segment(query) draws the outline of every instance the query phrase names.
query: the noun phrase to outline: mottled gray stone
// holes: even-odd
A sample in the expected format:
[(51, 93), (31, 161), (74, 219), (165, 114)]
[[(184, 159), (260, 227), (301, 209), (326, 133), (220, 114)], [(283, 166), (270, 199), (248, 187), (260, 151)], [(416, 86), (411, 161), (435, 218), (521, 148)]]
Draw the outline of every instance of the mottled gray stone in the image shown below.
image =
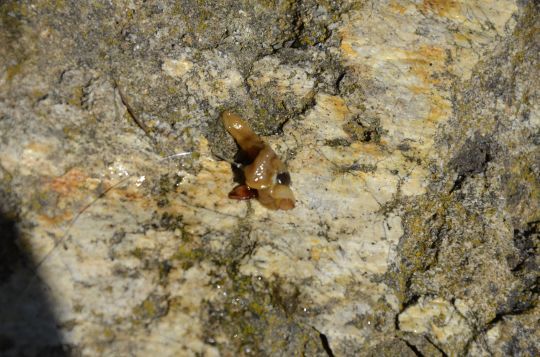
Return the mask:
[[(0, 355), (310, 355), (538, 355), (538, 297), (540, 193), (539, 19), (537, 2), (512, 0), (434, 1), (131, 1), (90, 2), (9, 0), (0, 2)], [(238, 202), (226, 198), (234, 183), (230, 163), (237, 148), (218, 120), (225, 108), (240, 113), (288, 165), (297, 202), (294, 211), (268, 211), (256, 201)]]

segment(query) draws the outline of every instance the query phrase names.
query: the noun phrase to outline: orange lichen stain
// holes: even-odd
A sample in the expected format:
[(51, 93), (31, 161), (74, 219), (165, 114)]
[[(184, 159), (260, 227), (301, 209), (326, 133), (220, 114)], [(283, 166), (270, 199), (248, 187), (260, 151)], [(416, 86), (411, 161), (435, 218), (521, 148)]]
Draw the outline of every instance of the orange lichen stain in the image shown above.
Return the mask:
[(421, 63), (415, 62), (410, 62), (411, 66), (410, 70), (414, 75), (427, 85), (431, 85), (438, 84), (438, 79), (432, 77), (433, 72), (430, 68), (426, 66)]
[(456, 32), (452, 34), (454, 38), (457, 43), (468, 43), (472, 40), (472, 36), (468, 34), (460, 32)]
[(430, 111), (427, 118), (426, 118), (428, 122), (432, 123), (436, 123), (442, 119), (448, 118), (450, 114), (451, 105), (449, 101), (434, 93), (430, 98)]
[(344, 58), (352, 58), (357, 57), (357, 52), (353, 49), (352, 45), (354, 41), (356, 36), (354, 34), (351, 30), (349, 26), (348, 26), (339, 30), (339, 35), (341, 40), (340, 45), (340, 49)]
[(52, 180), (49, 184), (50, 189), (59, 194), (63, 196), (67, 196), (72, 194), (76, 191), (80, 190), (85, 185), (85, 181), (89, 178), (85, 173), (78, 169), (72, 169), (62, 176), (56, 178)]
[(146, 197), (139, 192), (138, 188), (129, 186), (126, 188), (113, 187), (118, 181), (112, 182), (107, 180), (103, 181), (99, 181), (101, 188), (98, 192), (89, 192), (98, 186), (94, 186), (96, 179), (90, 178), (80, 171), (75, 169), (70, 171), (65, 175), (54, 180), (49, 184), (48, 188), (60, 195), (54, 214), (40, 214), (37, 218), (45, 224), (52, 225), (64, 224), (72, 220), (96, 203), (97, 200), (105, 200), (109, 201), (108, 207), (116, 205), (120, 202), (136, 202), (137, 205), (143, 208), (153, 207), (156, 204), (154, 199)]
[(42, 222), (46, 225), (56, 225), (70, 221), (74, 216), (73, 212), (65, 211), (64, 211), (60, 214), (56, 214), (52, 216), (46, 215), (47, 214), (38, 215), (38, 220)]
[(392, 1), (389, 5), (389, 9), (394, 12), (401, 14), (403, 14), (406, 12), (407, 8), (404, 6), (394, 1)]
[(331, 113), (334, 119), (340, 120), (341, 121), (346, 119), (350, 114), (349, 108), (347, 106), (343, 98), (338, 96), (334, 96), (324, 95), (319, 98), (319, 102), (323, 108), (327, 108)]
[(128, 201), (137, 201), (142, 199), (143, 197), (139, 191), (135, 189), (127, 189), (125, 190), (112, 190), (110, 191), (115, 191), (111, 194), (116, 194), (122, 197)]
[(456, 17), (461, 11), (461, 7), (459, 2), (455, 0), (424, 0), (420, 6), (421, 10), (433, 12), (442, 17)]
[(422, 46), (421, 46), (417, 52), (419, 55), (427, 59), (431, 62), (443, 62), (446, 57), (445, 51), (443, 48), (432, 46), (424, 45)]
[[(228, 211), (234, 202), (226, 197), (229, 191), (231, 174), (230, 164), (223, 162), (218, 162), (210, 160), (201, 160), (202, 165), (202, 169), (197, 175), (183, 181), (177, 189), (176, 194), (182, 199), (172, 200), (167, 208), (168, 212), (172, 214), (184, 214), (190, 211), (195, 212), (200, 209), (211, 209)], [(213, 192), (212, 196), (208, 196), (208, 192)]]
[(315, 261), (319, 261), (321, 256), (321, 249), (320, 251), (319, 247), (316, 246), (312, 248), (310, 253), (311, 257), (311, 259)]
[(362, 155), (370, 156), (374, 158), (381, 157), (386, 155), (382, 148), (385, 146), (384, 143), (369, 143), (357, 142), (353, 142), (350, 147), (351, 150), (354, 151), (355, 155), (361, 154)]
[(343, 39), (340, 45), (340, 48), (343, 53), (345, 56), (343, 57), (356, 57), (357, 55), (353, 48), (351, 44), (347, 39)]
[(411, 85), (407, 87), (413, 94), (427, 96), (430, 103), (430, 110), (428, 115), (425, 119), (427, 122), (434, 123), (448, 117), (449, 113), (450, 104), (438, 94), (438, 90), (433, 86), (442, 84), (445, 80), (444, 77), (436, 77), (432, 74), (439, 72), (443, 72), (445, 68), (445, 64), (446, 54), (445, 50), (439, 47), (429, 46), (421, 46), (418, 50), (405, 52), (405, 57), (404, 61), (410, 65), (410, 70), (414, 76), (418, 78), (423, 84), (417, 85)]
[(430, 90), (429, 88), (425, 86), (420, 86), (412, 85), (407, 87), (411, 92), (418, 95), (419, 94), (429, 94)]
[(414, 51), (405, 51), (405, 56), (404, 61), (411, 66), (411, 72), (423, 82), (428, 85), (431, 85), (440, 83), (440, 79), (432, 77), (434, 72), (442, 71), (444, 68), (444, 63), (446, 56), (445, 50), (439, 47), (429, 46), (421, 46), (420, 48)]

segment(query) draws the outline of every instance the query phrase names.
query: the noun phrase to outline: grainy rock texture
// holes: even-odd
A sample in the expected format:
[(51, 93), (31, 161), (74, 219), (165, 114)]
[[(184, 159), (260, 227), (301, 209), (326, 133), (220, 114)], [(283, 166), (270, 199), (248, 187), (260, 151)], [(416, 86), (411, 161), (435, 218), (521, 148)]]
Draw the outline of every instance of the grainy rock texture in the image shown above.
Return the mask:
[[(0, 355), (118, 355), (203, 356), (262, 355), (351, 356), (538, 355), (540, 336), (538, 295), (540, 228), (540, 6), (537, 1), (514, 0), (425, 1), (287, 1), (190, 0), (172, 1), (6, 1), (0, 1)], [(218, 120), (224, 108), (239, 112), (289, 166), (297, 202), (294, 211), (269, 211), (256, 202), (232, 201), (226, 195), (234, 185), (231, 164), (237, 148)]]

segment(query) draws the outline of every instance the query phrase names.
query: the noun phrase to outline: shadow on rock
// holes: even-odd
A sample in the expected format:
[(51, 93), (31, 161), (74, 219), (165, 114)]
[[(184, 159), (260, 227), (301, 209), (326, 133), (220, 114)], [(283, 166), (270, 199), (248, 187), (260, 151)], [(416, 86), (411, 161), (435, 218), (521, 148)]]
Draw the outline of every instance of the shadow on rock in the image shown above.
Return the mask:
[(70, 355), (69, 347), (64, 345), (59, 334), (51, 303), (46, 294), (43, 285), (35, 275), (31, 268), (34, 264), (28, 255), (23, 252), (17, 244), (19, 236), (16, 219), (3, 212), (0, 206), (0, 356), (65, 356)]

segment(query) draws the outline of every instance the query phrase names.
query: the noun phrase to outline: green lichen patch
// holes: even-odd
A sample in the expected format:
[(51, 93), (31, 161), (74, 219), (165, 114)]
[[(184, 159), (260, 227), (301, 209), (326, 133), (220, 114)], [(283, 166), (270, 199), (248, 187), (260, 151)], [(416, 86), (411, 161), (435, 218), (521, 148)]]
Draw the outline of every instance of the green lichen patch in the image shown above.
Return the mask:
[(303, 324), (295, 319), (296, 311), (300, 304), (297, 288), (279, 279), (270, 282), (258, 277), (251, 277), (236, 275), (229, 280), (220, 282), (226, 286), (228, 299), (219, 304), (208, 304), (207, 309), (208, 318), (206, 326), (207, 334), (214, 337), (223, 334), (230, 337), (229, 342), (219, 345), (219, 349), (224, 353), (256, 354), (269, 353), (284, 353), (288, 355), (325, 355), (317, 332), (312, 328)]
[(326, 146), (333, 147), (347, 147), (351, 145), (351, 141), (345, 138), (336, 138), (334, 139), (326, 140), (325, 143)]
[(351, 140), (355, 141), (366, 142), (372, 142), (376, 143), (380, 142), (381, 136), (384, 132), (384, 131), (380, 124), (380, 120), (375, 117), (356, 116), (343, 125), (344, 131), (350, 136)]
[(137, 324), (147, 324), (154, 320), (159, 318), (167, 314), (169, 308), (167, 299), (163, 296), (155, 295), (150, 295), (140, 304), (133, 309), (132, 321)]
[(180, 261), (182, 269), (187, 270), (200, 261), (205, 257), (205, 251), (201, 248), (194, 248), (187, 244), (182, 244), (177, 250), (172, 257), (172, 259)]
[[(529, 140), (537, 130), (530, 120), (529, 99), (524, 100), (522, 93), (538, 93), (538, 84), (529, 79), (538, 74), (538, 68), (530, 65), (538, 59), (538, 52), (525, 45), (530, 26), (538, 21), (537, 15), (533, 21), (530, 14), (538, 10), (531, 4), (524, 7), (512, 38), (503, 43), (490, 58), (479, 64), (469, 82), (462, 84), (454, 101), (455, 115), (443, 129), (437, 143), (442, 149), (439, 158), (441, 164), (433, 168), (432, 180), (425, 196), (403, 202), (404, 234), (399, 243), (399, 261), (392, 279), (404, 308), (414, 303), (420, 296), (438, 296), (450, 301), (460, 301), (465, 317), (479, 335), (507, 316), (526, 316), (537, 307), (538, 293), (534, 282), (537, 277), (538, 261), (531, 256), (537, 255), (538, 247), (533, 241), (538, 234), (540, 172), (534, 159), (540, 152), (533, 140)], [(518, 329), (504, 331), (507, 346), (528, 346)], [(463, 347), (462, 353), (483, 350), (482, 343), (472, 342)], [(414, 345), (418, 342), (405, 335), (405, 340)], [(497, 101), (506, 103), (506, 109), (502, 110)], [(516, 60), (508, 61), (514, 53)], [(520, 91), (515, 90), (519, 81)]]

